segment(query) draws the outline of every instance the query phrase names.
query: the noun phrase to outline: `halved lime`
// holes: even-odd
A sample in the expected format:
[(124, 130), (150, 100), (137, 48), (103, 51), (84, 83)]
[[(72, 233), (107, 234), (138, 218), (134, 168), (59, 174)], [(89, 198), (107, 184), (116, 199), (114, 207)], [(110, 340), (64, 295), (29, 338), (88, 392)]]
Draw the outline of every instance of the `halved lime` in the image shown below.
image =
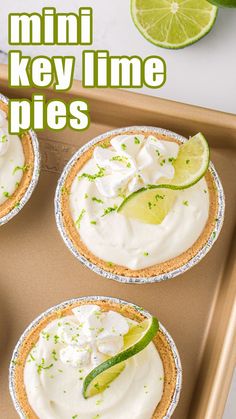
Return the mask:
[(125, 367), (125, 361), (132, 357), (144, 349), (152, 340), (156, 334), (159, 328), (158, 320), (154, 317), (150, 317), (142, 322), (130, 328), (129, 332), (124, 337), (124, 348), (121, 352), (105, 361), (90, 372), (85, 378), (83, 386), (83, 394), (84, 398), (88, 398), (104, 391), (114, 379), (118, 377)]
[(128, 196), (122, 203), (118, 210), (121, 213), (127, 217), (136, 219), (144, 223), (153, 224), (160, 224), (164, 219), (169, 212), (173, 205), (175, 201), (176, 197), (176, 191), (169, 189), (162, 189), (158, 187), (154, 186), (149, 186), (151, 187), (141, 189)]
[(133, 21), (143, 36), (151, 42), (161, 47), (166, 48), (176, 49), (185, 47), (196, 42), (208, 33), (212, 28), (215, 22), (218, 10), (217, 7), (204, 0), (131, 0), (131, 13)]

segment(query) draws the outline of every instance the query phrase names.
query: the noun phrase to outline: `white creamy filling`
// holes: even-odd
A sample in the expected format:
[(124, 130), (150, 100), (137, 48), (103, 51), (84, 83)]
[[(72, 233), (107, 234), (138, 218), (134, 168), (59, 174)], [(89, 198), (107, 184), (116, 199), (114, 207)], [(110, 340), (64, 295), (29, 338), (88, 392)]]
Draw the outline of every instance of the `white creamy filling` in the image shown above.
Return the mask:
[(153, 343), (149, 344), (143, 351), (126, 361), (126, 366), (124, 370), (110, 385), (104, 392), (85, 400), (82, 394), (83, 381), (85, 377), (95, 366), (103, 361), (106, 354), (119, 352), (122, 348), (120, 344), (133, 322), (117, 313), (111, 311), (103, 313), (97, 305), (85, 305), (73, 310), (73, 314), (51, 322), (41, 333), (39, 340), (28, 356), (24, 371), (24, 382), (29, 402), (31, 406), (40, 419), (131, 419), (151, 419), (153, 413), (162, 396), (164, 373), (161, 359)]
[(159, 140), (151, 136), (145, 141), (143, 135), (123, 135), (113, 138), (111, 147), (104, 149), (100, 147), (95, 148), (94, 155), (83, 167), (74, 180), (70, 192), (70, 205), (72, 217), (83, 241), (92, 253), (109, 264), (114, 263), (135, 270), (145, 268), (174, 258), (190, 248), (200, 236), (206, 224), (209, 213), (209, 196), (207, 184), (204, 178), (192, 187), (177, 193), (177, 198), (171, 210), (161, 224), (157, 225), (142, 223), (135, 219), (127, 218), (114, 210), (122, 203), (123, 197), (148, 184), (158, 183), (160, 179), (167, 178), (171, 179), (174, 175), (173, 160), (177, 156), (179, 146), (175, 143)]
[(15, 191), (19, 185), (23, 175), (25, 160), (23, 149), (20, 138), (15, 135), (10, 135), (8, 132), (8, 125), (6, 115), (1, 109), (0, 112), (0, 205), (4, 203)]

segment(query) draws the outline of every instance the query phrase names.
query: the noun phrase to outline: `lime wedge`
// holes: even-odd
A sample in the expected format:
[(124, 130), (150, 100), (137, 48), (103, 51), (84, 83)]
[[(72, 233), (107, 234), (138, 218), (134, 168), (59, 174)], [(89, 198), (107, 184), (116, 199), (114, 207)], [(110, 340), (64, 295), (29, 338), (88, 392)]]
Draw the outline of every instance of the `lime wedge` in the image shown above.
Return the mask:
[(210, 153), (208, 144), (203, 134), (199, 133), (191, 138), (180, 146), (178, 155), (176, 159), (173, 163), (174, 168), (175, 172), (174, 178), (167, 182), (164, 179), (160, 180), (160, 187), (165, 187), (165, 185), (171, 189), (184, 189), (194, 185), (204, 176), (209, 166), (210, 158)]
[(154, 317), (152, 317), (130, 328), (128, 334), (124, 336), (124, 348), (121, 352), (105, 361), (90, 372), (85, 378), (83, 386), (83, 394), (84, 398), (89, 398), (104, 391), (114, 379), (118, 377), (125, 367), (125, 361), (132, 357), (144, 349), (152, 340), (156, 334), (159, 328), (158, 320)]
[(117, 211), (129, 218), (134, 218), (144, 223), (153, 224), (160, 224), (164, 219), (174, 204), (178, 190), (189, 188), (198, 182), (205, 174), (208, 168), (210, 156), (208, 144), (204, 136), (200, 133), (199, 133), (180, 146), (178, 155), (173, 164), (175, 171), (174, 179), (169, 180), (161, 178), (158, 185), (150, 185), (137, 191), (126, 197), (120, 206)]
[(164, 219), (172, 207), (175, 201), (176, 197), (176, 191), (169, 189), (164, 189), (154, 186), (149, 186), (151, 187), (141, 189), (128, 196), (122, 203), (118, 210), (121, 213), (127, 217), (136, 219), (144, 223), (153, 224), (161, 224)]
[(156, 45), (165, 48), (177, 49), (185, 47), (196, 42), (208, 33), (212, 28), (215, 22), (218, 8), (205, 0), (174, 0), (131, 0), (131, 14), (134, 22), (138, 29), (145, 38)]

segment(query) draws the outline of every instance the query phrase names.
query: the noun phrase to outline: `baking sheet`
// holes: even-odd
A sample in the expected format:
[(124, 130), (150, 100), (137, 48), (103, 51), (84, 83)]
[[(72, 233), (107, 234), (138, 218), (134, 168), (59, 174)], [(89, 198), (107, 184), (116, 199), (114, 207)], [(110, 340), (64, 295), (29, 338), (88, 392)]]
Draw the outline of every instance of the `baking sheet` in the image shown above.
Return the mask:
[[(16, 218), (0, 229), (0, 259), (1, 263), (0, 286), (0, 399), (0, 418), (17, 419), (8, 391), (8, 365), (13, 348), (24, 329), (35, 317), (49, 307), (67, 299), (87, 295), (105, 295), (122, 298), (142, 306), (158, 317), (172, 335), (179, 350), (183, 366), (183, 388), (179, 404), (173, 416), (176, 419), (194, 418), (201, 419), (221, 418), (236, 358), (235, 332), (236, 318), (235, 298), (236, 294), (236, 251), (235, 230), (236, 196), (235, 184), (236, 162), (236, 119), (234, 115), (226, 114), (117, 90), (83, 90), (79, 82), (75, 82), (71, 91), (59, 94), (65, 101), (81, 97), (89, 100), (92, 122), (90, 128), (81, 134), (67, 130), (58, 133), (46, 132), (39, 134), (43, 160), (43, 167), (38, 186), (28, 204)], [(72, 154), (85, 142), (99, 134), (113, 128), (138, 124), (158, 126), (172, 130), (186, 136), (202, 131), (207, 137), (212, 149), (212, 160), (222, 180), (226, 196), (226, 212), (225, 223), (219, 239), (211, 251), (200, 264), (180, 277), (158, 284), (142, 285), (124, 285), (98, 276), (80, 264), (69, 252), (56, 229), (53, 202), (56, 184), (61, 170)], [(0, 66), (0, 91), (11, 97), (30, 97), (31, 90), (16, 89), (10, 91), (7, 85), (7, 66)], [(45, 92), (48, 98), (54, 97), (54, 92), (50, 90)]]

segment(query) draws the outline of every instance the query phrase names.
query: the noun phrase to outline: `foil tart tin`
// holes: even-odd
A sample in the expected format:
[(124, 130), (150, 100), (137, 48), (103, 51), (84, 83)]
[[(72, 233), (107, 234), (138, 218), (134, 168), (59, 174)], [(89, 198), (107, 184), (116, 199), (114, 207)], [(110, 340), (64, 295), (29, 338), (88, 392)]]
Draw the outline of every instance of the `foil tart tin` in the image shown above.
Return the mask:
[[(9, 390), (15, 408), (18, 414), (21, 419), (26, 419), (17, 397), (14, 378), (15, 376), (15, 370), (17, 366), (15, 361), (18, 357), (21, 346), (27, 337), (39, 323), (53, 313), (64, 309), (81, 301), (85, 301), (96, 304), (97, 301), (107, 301), (113, 303), (131, 307), (141, 314), (146, 318), (150, 318), (151, 314), (142, 308), (132, 303), (116, 298), (104, 296), (86, 296), (68, 300), (48, 309), (36, 318), (26, 329), (21, 336), (13, 352), (9, 369)], [(159, 321), (159, 329), (164, 335), (168, 343), (172, 353), (176, 370), (176, 385), (172, 399), (166, 414), (162, 419), (169, 419), (172, 415), (178, 403), (182, 386), (182, 367), (178, 351), (174, 341), (163, 325)]]
[[(32, 130), (27, 131), (30, 136), (32, 143), (34, 155), (34, 167), (31, 180), (29, 185), (25, 193), (19, 202), (19, 205), (11, 210), (11, 211), (4, 216), (0, 218), (0, 226), (5, 224), (9, 221), (20, 212), (26, 203), (27, 203), (31, 196), (38, 182), (40, 171), (41, 158), (40, 156), (39, 145), (36, 133)], [(1, 94), (0, 95), (0, 99), (3, 103), (8, 104), (9, 100), (8, 98)]]
[(209, 170), (214, 180), (218, 196), (218, 211), (216, 216), (215, 225), (211, 235), (208, 240), (195, 256), (182, 266), (165, 273), (149, 277), (131, 277), (115, 274), (99, 267), (83, 256), (74, 245), (70, 239), (65, 229), (63, 221), (61, 203), (61, 192), (65, 181), (70, 171), (77, 160), (88, 150), (97, 143), (104, 140), (112, 135), (117, 135), (124, 134), (131, 131), (137, 131), (145, 133), (151, 131), (158, 135), (163, 135), (168, 136), (182, 143), (186, 142), (187, 138), (168, 130), (156, 127), (148, 126), (130, 126), (132, 127), (119, 128), (105, 133), (94, 138), (83, 146), (74, 154), (65, 167), (62, 173), (57, 185), (54, 203), (55, 203), (55, 216), (58, 229), (67, 247), (80, 262), (95, 273), (108, 279), (111, 279), (122, 283), (137, 284), (145, 284), (159, 282), (170, 279), (182, 274), (200, 262), (210, 250), (220, 234), (224, 219), (225, 207), (225, 198), (222, 184), (212, 162), (209, 165)]

